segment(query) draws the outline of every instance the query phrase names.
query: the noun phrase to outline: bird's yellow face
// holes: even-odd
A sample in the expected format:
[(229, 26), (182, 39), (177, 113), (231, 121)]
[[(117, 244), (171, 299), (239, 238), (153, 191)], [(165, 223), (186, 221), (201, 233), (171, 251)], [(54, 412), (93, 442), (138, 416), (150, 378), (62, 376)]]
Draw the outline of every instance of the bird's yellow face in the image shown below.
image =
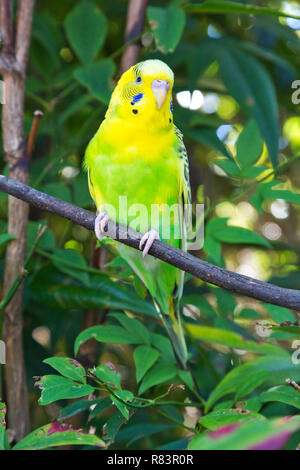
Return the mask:
[(169, 126), (172, 122), (172, 89), (174, 81), (174, 76), (172, 70), (163, 62), (159, 60), (147, 60), (137, 64), (124, 73), (120, 79), (111, 99), (108, 115), (115, 116), (124, 120), (130, 125), (138, 127), (141, 125), (147, 125), (159, 128)]

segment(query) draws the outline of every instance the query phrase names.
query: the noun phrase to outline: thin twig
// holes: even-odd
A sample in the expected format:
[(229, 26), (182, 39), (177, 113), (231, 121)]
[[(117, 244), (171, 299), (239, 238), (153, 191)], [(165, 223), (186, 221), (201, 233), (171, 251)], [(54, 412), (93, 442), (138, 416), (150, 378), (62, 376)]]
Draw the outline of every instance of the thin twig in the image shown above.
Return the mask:
[(27, 152), (28, 158), (31, 158), (34, 146), (36, 136), (41, 119), (43, 115), (43, 111), (37, 110), (34, 112), (34, 116), (27, 143)]
[[(195, 276), (204, 281), (243, 295), (276, 305), (282, 306), (300, 311), (300, 290), (283, 288), (233, 272), (223, 268), (213, 265), (198, 258), (160, 241), (156, 240), (153, 244), (150, 250), (151, 255)], [(76, 223), (84, 227), (89, 230), (94, 231), (95, 215), (91, 212), (36, 190), (16, 180), (0, 175), (0, 190), (16, 197), (33, 205), (38, 208), (63, 217)], [(123, 226), (116, 224), (112, 221), (108, 221), (106, 235), (110, 238), (115, 239), (124, 244), (139, 250), (139, 241), (143, 235)]]

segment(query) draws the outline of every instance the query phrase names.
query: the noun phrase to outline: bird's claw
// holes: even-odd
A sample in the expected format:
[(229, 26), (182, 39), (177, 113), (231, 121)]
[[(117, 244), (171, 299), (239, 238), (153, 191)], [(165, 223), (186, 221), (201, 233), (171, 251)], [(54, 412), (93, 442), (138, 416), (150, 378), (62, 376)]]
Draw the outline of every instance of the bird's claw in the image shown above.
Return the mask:
[(143, 257), (145, 257), (149, 251), (152, 245), (155, 240), (160, 240), (160, 238), (158, 232), (155, 230), (151, 230), (146, 233), (143, 236), (140, 241), (139, 245), (139, 249), (142, 250), (143, 250)]
[(110, 219), (108, 214), (105, 212), (100, 212), (102, 213), (98, 214), (95, 220), (95, 224), (94, 229), (97, 239), (101, 241), (103, 237), (104, 231), (105, 233), (105, 228), (109, 220)]

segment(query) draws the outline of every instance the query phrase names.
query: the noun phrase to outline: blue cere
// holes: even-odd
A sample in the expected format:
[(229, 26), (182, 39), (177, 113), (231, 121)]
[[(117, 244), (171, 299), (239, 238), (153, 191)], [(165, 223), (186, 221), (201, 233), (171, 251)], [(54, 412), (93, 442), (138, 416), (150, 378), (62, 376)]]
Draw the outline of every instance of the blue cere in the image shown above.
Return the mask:
[(133, 95), (132, 103), (130, 104), (134, 104), (141, 100), (143, 96), (143, 93), (140, 93), (134, 96)]
[(173, 112), (173, 103), (171, 100), (170, 105), (170, 110), (172, 114)]

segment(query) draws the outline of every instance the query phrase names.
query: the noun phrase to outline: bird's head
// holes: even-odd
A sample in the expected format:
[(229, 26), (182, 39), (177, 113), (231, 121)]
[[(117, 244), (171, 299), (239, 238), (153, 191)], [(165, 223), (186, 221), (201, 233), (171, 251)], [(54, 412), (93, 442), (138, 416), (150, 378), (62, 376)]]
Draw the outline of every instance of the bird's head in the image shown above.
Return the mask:
[(163, 62), (159, 60), (146, 60), (135, 65), (123, 73), (113, 93), (109, 108), (109, 114), (116, 114), (118, 117), (125, 118), (131, 123), (138, 124), (137, 121), (150, 122), (156, 121), (157, 123), (166, 124), (172, 122), (172, 89), (174, 81), (174, 75), (171, 69)]

